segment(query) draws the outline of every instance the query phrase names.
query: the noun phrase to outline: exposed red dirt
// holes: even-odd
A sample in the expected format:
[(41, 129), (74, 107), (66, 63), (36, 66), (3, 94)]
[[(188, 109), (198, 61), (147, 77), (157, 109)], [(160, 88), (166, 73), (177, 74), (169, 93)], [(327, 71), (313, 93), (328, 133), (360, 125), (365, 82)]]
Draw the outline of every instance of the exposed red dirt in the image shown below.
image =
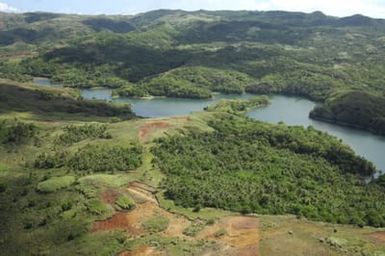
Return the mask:
[(376, 232), (369, 234), (369, 237), (373, 238), (376, 242), (385, 243), (385, 231), (378, 231), (380, 232)]
[(140, 140), (144, 140), (152, 133), (157, 130), (162, 129), (167, 129), (171, 127), (172, 126), (168, 123), (164, 121), (155, 121), (147, 123), (140, 128), (139, 132), (139, 136)]
[(100, 221), (95, 222), (92, 227), (91, 230), (93, 232), (102, 231), (106, 231), (119, 229), (120, 230), (124, 230), (134, 235), (140, 234), (141, 230), (135, 227), (135, 221), (134, 223), (130, 217), (129, 219), (127, 213), (121, 212), (119, 212), (112, 217), (106, 220)]
[(113, 206), (115, 206), (114, 205), (116, 201), (118, 196), (118, 192), (112, 189), (107, 189), (101, 193), (101, 198), (103, 203), (109, 204)]
[[(260, 236), (258, 219), (254, 217), (242, 216), (233, 216), (225, 217), (219, 220), (213, 226), (207, 226), (195, 237), (184, 236), (183, 231), (191, 225), (191, 221), (184, 217), (169, 212), (159, 207), (154, 195), (156, 189), (140, 182), (132, 182), (128, 185), (127, 189), (136, 201), (136, 208), (128, 212), (119, 212), (109, 219), (95, 222), (90, 230), (93, 232), (116, 230), (124, 230), (129, 234), (137, 237), (143, 235), (147, 231), (141, 226), (145, 221), (154, 216), (161, 215), (169, 219), (169, 225), (167, 229), (159, 234), (168, 237), (177, 237), (189, 240), (209, 240), (214, 241), (221, 246), (215, 251), (207, 251), (204, 255), (228, 255), (259, 256), (259, 246)], [(163, 255), (162, 252), (156, 251), (150, 247), (145, 246), (131, 251), (126, 251), (119, 254), (120, 256), (141, 255)], [(107, 203), (112, 203), (116, 199), (117, 191), (111, 190), (107, 190), (102, 193), (102, 200)]]

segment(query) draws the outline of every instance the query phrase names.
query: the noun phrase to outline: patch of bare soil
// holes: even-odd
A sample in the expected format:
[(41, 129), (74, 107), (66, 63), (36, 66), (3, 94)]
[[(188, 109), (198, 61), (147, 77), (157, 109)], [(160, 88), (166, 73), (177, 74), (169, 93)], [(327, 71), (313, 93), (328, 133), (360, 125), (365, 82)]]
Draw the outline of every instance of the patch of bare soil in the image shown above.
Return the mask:
[(385, 231), (379, 231), (377, 232), (376, 232), (368, 234), (370, 238), (374, 239), (377, 242), (381, 243), (385, 243)]
[(147, 139), (151, 133), (152, 133), (158, 130), (162, 130), (170, 128), (171, 126), (168, 122), (162, 121), (152, 121), (154, 122), (149, 122), (145, 124), (140, 128), (139, 133), (139, 139), (143, 141)]
[[(166, 217), (169, 221), (169, 225), (167, 229), (160, 234), (167, 237), (177, 237), (189, 240), (207, 240), (214, 241), (221, 247), (215, 251), (208, 251), (203, 255), (228, 255), (259, 256), (259, 242), (260, 238), (259, 227), (259, 223), (257, 218), (244, 216), (236, 216), (226, 217), (219, 220), (214, 225), (205, 227), (196, 237), (190, 237), (183, 234), (184, 230), (191, 225), (191, 221), (184, 217), (169, 212), (159, 207), (155, 197), (156, 189), (140, 182), (132, 182), (128, 185), (127, 189), (136, 202), (136, 208), (128, 212), (119, 212), (111, 218), (102, 221), (98, 221), (93, 224), (91, 231), (94, 232), (114, 230), (124, 230), (129, 234), (136, 237), (145, 234), (146, 230), (142, 227), (143, 222), (154, 216), (160, 215)], [(160, 252), (156, 252), (153, 248), (147, 247), (141, 247), (133, 251), (122, 252), (119, 256), (138, 255), (164, 255)], [(102, 195), (104, 202), (111, 202), (116, 199), (114, 191), (106, 190)]]
[(198, 236), (198, 238), (203, 239), (214, 240), (219, 242), (223, 245), (222, 248), (221, 254), (226, 255), (234, 255), (255, 256), (259, 255), (259, 239), (260, 241), (259, 224), (258, 219), (254, 217), (242, 216), (233, 216), (221, 219), (218, 223), (203, 230)]
[[(115, 230), (123, 230), (132, 235), (137, 236), (142, 234), (146, 231), (142, 228), (142, 223), (146, 220), (157, 215), (161, 215), (169, 219), (169, 227), (162, 233), (167, 236), (177, 236), (179, 237), (184, 236), (182, 231), (190, 225), (190, 221), (185, 218), (168, 212), (159, 207), (158, 203), (154, 195), (156, 189), (140, 182), (131, 182), (128, 187), (128, 191), (137, 203), (136, 208), (128, 212), (119, 212), (109, 219), (95, 222), (90, 230), (93, 232)], [(114, 200), (115, 194), (112, 190), (106, 190), (102, 196), (106, 202)]]
[(191, 117), (172, 117), (167, 119), (162, 120), (152, 121), (147, 122), (143, 125), (141, 127), (139, 130), (139, 139), (142, 141), (146, 141), (150, 136), (152, 134), (160, 130), (166, 130), (175, 126), (169, 123), (173, 121), (179, 121), (176, 123), (182, 122), (182, 123), (191, 121)]
[(103, 202), (112, 206), (114, 206), (114, 205), (116, 201), (118, 196), (118, 192), (115, 190), (111, 189), (107, 189), (101, 193), (101, 197), (102, 201)]
[(98, 221), (94, 223), (91, 229), (92, 232), (104, 231), (115, 230), (123, 230), (132, 235), (136, 236), (144, 233), (144, 231), (141, 224), (143, 220), (152, 216), (157, 208), (155, 204), (149, 202), (143, 204), (137, 205), (135, 209), (129, 212), (118, 212), (112, 217), (106, 220)]
[(137, 203), (152, 202), (156, 204), (158, 204), (157, 199), (156, 201), (155, 195), (157, 191), (156, 189), (148, 185), (144, 184), (140, 182), (134, 181), (129, 184), (127, 189), (130, 194), (135, 201)]

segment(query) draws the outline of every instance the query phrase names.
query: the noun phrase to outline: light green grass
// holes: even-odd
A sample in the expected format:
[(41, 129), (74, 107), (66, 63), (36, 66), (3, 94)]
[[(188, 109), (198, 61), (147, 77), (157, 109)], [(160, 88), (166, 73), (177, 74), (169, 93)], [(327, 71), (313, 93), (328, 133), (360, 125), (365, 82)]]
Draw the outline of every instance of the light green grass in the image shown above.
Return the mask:
[(151, 218), (144, 221), (143, 224), (142, 224), (145, 229), (150, 232), (161, 232), (167, 229), (169, 225), (169, 219), (166, 218), (166, 217), (159, 215), (152, 217)]
[(73, 176), (65, 176), (61, 177), (54, 177), (47, 180), (39, 183), (37, 186), (37, 190), (44, 193), (49, 193), (57, 191), (68, 187), (72, 185), (76, 180), (77, 179)]
[(162, 193), (158, 193), (156, 197), (161, 207), (166, 210), (172, 213), (178, 214), (186, 217), (191, 220), (200, 219), (208, 221), (209, 220), (220, 218), (228, 216), (238, 215), (239, 214), (235, 213), (218, 209), (210, 208), (202, 208), (199, 212), (195, 212), (193, 208), (186, 208), (175, 205), (174, 201), (165, 199)]
[(119, 196), (115, 203), (118, 208), (124, 210), (128, 210), (132, 209), (135, 205), (134, 201), (129, 197), (126, 195), (122, 195), (120, 196)]

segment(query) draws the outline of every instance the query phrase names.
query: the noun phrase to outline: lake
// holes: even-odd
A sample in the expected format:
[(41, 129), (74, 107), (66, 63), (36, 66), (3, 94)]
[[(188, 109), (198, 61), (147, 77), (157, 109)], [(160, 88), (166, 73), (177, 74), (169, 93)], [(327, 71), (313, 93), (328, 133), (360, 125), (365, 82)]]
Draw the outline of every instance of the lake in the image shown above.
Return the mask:
[[(345, 143), (352, 147), (355, 152), (360, 155), (373, 162), (379, 170), (385, 171), (385, 137), (372, 134), (368, 132), (309, 119), (309, 114), (316, 104), (311, 101), (301, 98), (275, 95), (270, 97), (271, 104), (263, 108), (250, 111), (247, 115), (254, 119), (271, 123), (283, 122), (289, 125), (312, 126), (317, 129), (326, 132), (339, 138)], [(251, 94), (235, 95), (229, 95), (217, 94), (211, 99), (205, 99), (201, 100), (193, 99), (167, 98), (140, 99), (126, 98), (111, 99), (112, 90), (108, 89), (83, 89), (81, 92), (82, 97), (86, 99), (94, 99), (126, 103), (132, 104), (134, 112), (139, 116), (156, 118), (157, 117), (162, 117), (186, 115), (203, 110), (203, 108), (221, 99), (238, 98), (246, 99), (256, 96)], [(49, 86), (50, 82), (48, 79), (36, 78), (35, 83), (45, 86)], [(54, 84), (57, 87), (61, 85)]]

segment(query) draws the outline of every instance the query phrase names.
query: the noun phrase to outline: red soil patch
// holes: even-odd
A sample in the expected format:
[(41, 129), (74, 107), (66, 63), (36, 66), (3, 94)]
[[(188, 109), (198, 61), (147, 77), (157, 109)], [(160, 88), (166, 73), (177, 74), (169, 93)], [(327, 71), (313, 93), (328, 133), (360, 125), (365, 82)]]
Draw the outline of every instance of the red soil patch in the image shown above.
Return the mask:
[(385, 231), (378, 231), (380, 232), (376, 232), (369, 234), (369, 237), (373, 238), (376, 242), (383, 243), (385, 243)]
[(117, 230), (123, 230), (133, 235), (138, 235), (142, 232), (141, 228), (136, 226), (137, 223), (136, 223), (135, 219), (131, 218), (128, 214), (123, 212), (119, 212), (112, 217), (106, 220), (100, 221), (98, 221), (94, 223), (91, 229), (92, 232), (102, 231)]
[(118, 196), (118, 192), (112, 189), (108, 189), (108, 190), (102, 192), (101, 194), (101, 198), (104, 203), (109, 204), (113, 207), (116, 201)]
[(141, 140), (145, 140), (150, 134), (157, 130), (162, 129), (166, 129), (171, 127), (172, 126), (168, 123), (164, 121), (155, 121), (153, 122), (147, 123), (140, 128), (139, 133), (139, 137)]
[(147, 202), (142, 204), (137, 205), (135, 209), (129, 212), (121, 212), (117, 213), (112, 217), (106, 220), (98, 221), (94, 223), (91, 229), (92, 232), (104, 231), (115, 230), (123, 230), (132, 235), (141, 235), (144, 231), (142, 227), (142, 222), (155, 214), (158, 206), (151, 202)]
[[(169, 236), (181, 236), (186, 237), (182, 234), (184, 229), (190, 225), (190, 221), (183, 217), (175, 215), (164, 210), (159, 207), (154, 195), (156, 189), (140, 182), (131, 182), (127, 188), (129, 193), (130, 193), (137, 203), (134, 210), (127, 212), (120, 212), (108, 219), (95, 222), (91, 228), (91, 232), (115, 230), (123, 230), (132, 235), (138, 236), (144, 233), (145, 231), (142, 226), (142, 223), (149, 218), (159, 214), (169, 219), (170, 220), (169, 227), (164, 231), (164, 235)], [(102, 193), (102, 198), (104, 202), (109, 203), (115, 202), (117, 194), (117, 192), (113, 190), (107, 190)]]

